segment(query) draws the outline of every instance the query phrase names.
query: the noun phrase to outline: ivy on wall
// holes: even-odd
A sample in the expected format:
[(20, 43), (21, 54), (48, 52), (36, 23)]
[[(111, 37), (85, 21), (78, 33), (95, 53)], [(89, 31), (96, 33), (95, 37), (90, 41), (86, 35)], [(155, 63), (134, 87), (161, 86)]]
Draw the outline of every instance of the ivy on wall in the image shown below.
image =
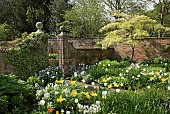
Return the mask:
[(42, 33), (36, 33), (34, 32), (30, 34), (24, 34), (22, 37), (22, 41), (18, 41), (20, 42), (16, 43), (16, 46), (12, 48), (10, 47), (9, 47), (4, 56), (4, 61), (8, 63), (8, 64), (12, 66), (14, 73), (14, 74), (18, 76), (22, 79), (26, 79), (30, 76), (34, 75), (37, 72), (43, 69), (48, 66), (49, 63), (48, 58), (48, 52), (47, 48), (48, 44), (48, 37), (46, 34)]

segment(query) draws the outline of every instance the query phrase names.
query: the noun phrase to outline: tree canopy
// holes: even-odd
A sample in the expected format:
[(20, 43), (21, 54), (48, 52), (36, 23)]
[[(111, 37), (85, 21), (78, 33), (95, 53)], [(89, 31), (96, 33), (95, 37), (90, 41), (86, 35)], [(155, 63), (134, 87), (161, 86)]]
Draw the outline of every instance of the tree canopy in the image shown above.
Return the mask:
[(170, 1), (168, 0), (159, 0), (159, 1), (157, 4), (155, 1), (154, 9), (147, 12), (146, 15), (147, 15), (153, 19), (157, 20), (159, 23), (165, 26), (170, 27)]
[(150, 18), (146, 16), (142, 15), (138, 16), (139, 15), (133, 16), (132, 16), (125, 14), (118, 13), (115, 15), (119, 18), (113, 22), (108, 24), (100, 29), (100, 32), (105, 32), (105, 36), (106, 35), (104, 39), (101, 43), (102, 44), (102, 48), (107, 48), (114, 43), (126, 43), (131, 45), (132, 47), (132, 58), (133, 60), (134, 48), (136, 44), (136, 39), (140, 39), (149, 37), (153, 36), (158, 37), (158, 34), (160, 37), (160, 33), (162, 36), (166, 35), (170, 35), (170, 28), (165, 27), (160, 24), (157, 23), (157, 21), (153, 20)]
[(100, 0), (72, 0), (72, 6), (73, 6), (71, 10), (67, 10), (64, 16), (65, 22), (66, 23), (64, 23), (70, 32), (73, 37), (91, 37), (98, 36), (99, 34), (99, 32), (98, 32), (101, 27), (105, 25), (108, 21), (105, 15), (104, 7), (101, 3)]
[(50, 5), (50, 0), (15, 0), (7, 0), (3, 2), (0, 2), (0, 6), (4, 6), (0, 8), (0, 11), (3, 11), (1, 15), (3, 18), (1, 21), (1, 23), (3, 23), (5, 22), (11, 26), (15, 29), (22, 33), (26, 31), (27, 32), (32, 32), (36, 30), (35, 25), (36, 22), (39, 21), (43, 22), (44, 24), (44, 28), (47, 32), (48, 31), (48, 27), (46, 25), (47, 21), (48, 22), (50, 14), (48, 7), (49, 3)]

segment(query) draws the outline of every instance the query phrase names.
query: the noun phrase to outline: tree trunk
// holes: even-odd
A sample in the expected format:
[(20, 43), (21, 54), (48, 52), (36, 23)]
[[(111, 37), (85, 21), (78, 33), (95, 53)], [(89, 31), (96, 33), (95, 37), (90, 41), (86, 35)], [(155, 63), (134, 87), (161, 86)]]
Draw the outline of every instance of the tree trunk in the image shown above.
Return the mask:
[(135, 46), (132, 46), (132, 50), (131, 57), (131, 62), (133, 62), (134, 54), (134, 52)]

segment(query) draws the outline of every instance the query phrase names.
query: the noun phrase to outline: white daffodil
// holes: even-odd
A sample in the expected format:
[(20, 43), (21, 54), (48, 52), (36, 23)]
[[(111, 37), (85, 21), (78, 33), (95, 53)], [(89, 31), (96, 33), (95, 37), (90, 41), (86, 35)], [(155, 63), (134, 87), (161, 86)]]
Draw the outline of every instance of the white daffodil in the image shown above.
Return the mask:
[(46, 99), (50, 98), (50, 92), (49, 94), (48, 92), (44, 94), (44, 99)]
[(102, 96), (106, 96), (107, 95), (107, 91), (103, 91), (102, 94)]
[(114, 90), (118, 93), (120, 92), (120, 89), (118, 89)]
[(93, 87), (95, 83), (93, 82), (91, 82), (91, 84)]
[(78, 99), (76, 99), (73, 101), (77, 104), (78, 103)]
[(38, 104), (42, 106), (45, 104), (45, 100), (41, 100)]
[(100, 101), (96, 101), (96, 105), (100, 105)]
[(146, 87), (149, 89), (152, 87), (148, 86)]
[(170, 86), (168, 86), (168, 90), (170, 90)]
[(86, 88), (88, 88), (88, 85), (83, 86)]
[(70, 114), (71, 112), (70, 111), (66, 111), (66, 114)]

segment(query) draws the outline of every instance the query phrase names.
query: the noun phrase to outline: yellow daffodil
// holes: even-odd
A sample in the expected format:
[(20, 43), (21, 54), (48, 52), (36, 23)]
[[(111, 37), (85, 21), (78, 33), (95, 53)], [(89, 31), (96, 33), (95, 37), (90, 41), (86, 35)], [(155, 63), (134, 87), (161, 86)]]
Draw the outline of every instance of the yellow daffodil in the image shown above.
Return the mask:
[(63, 80), (56, 80), (55, 83), (59, 83), (61, 84), (65, 81)]
[(102, 82), (106, 83), (108, 81), (105, 77), (104, 79), (103, 77)]
[(60, 103), (64, 101), (66, 99), (61, 97), (63, 96), (61, 94), (57, 100), (57, 102), (61, 102)]
[(86, 92), (82, 92), (83, 95), (88, 95), (90, 93)]
[(118, 88), (119, 86), (119, 84), (115, 83), (117, 84), (113, 84), (115, 85), (113, 86)]
[(112, 84), (109, 84), (108, 87), (109, 89), (113, 87)]
[(76, 81), (71, 81), (70, 83), (71, 85), (75, 85), (76, 83)]
[(155, 72), (156, 75), (160, 75), (160, 72)]
[(161, 78), (162, 83), (165, 83), (166, 80), (168, 80), (168, 78)]
[(90, 99), (90, 95), (88, 94), (87, 96), (86, 94), (86, 98)]
[(75, 90), (70, 94), (74, 97), (77, 95), (77, 91)]
[(97, 95), (98, 94), (92, 91), (91, 94), (91, 96), (96, 97)]
[(56, 111), (56, 114), (59, 114), (59, 111)]
[(154, 81), (155, 79), (155, 77), (150, 77), (150, 81)]
[(135, 78), (135, 80), (139, 80), (139, 78)]

